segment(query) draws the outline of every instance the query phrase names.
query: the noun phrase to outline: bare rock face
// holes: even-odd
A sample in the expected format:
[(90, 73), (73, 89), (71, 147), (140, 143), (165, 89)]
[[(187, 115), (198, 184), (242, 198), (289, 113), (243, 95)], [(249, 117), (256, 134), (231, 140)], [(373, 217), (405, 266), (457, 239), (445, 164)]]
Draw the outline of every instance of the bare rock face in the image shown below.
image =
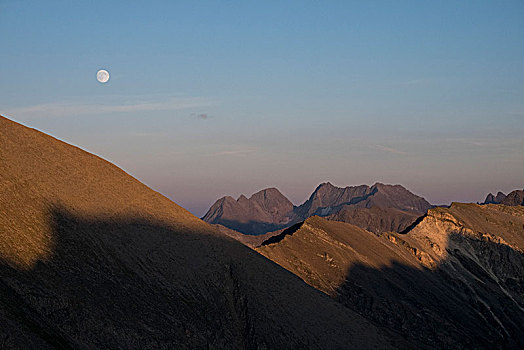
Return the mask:
[[(205, 223), (160, 194), (150, 189), (109, 162), (37, 131), (0, 117), (0, 343), (2, 348), (17, 349), (73, 348), (180, 349), (210, 348), (233, 349), (321, 348), (325, 349), (410, 347), (408, 343), (386, 330), (376, 326), (354, 311), (344, 307), (247, 247), (223, 234), (218, 227)], [(268, 196), (262, 196), (254, 201), (263, 208)]]
[(373, 319), (377, 324), (394, 329), (407, 339), (424, 344), (429, 347), (458, 349), (467, 348), (490, 349), (520, 348), (524, 346), (524, 218), (524, 208), (499, 205), (482, 205), (453, 203), (451, 208), (432, 208), (405, 234), (389, 232), (377, 235), (350, 224), (311, 217), (294, 229), (269, 239), (256, 250), (294, 273), (311, 285), (364, 316)]
[(304, 219), (313, 215), (325, 216), (339, 211), (342, 207), (350, 205), (365, 208), (370, 208), (374, 206), (385, 208), (391, 208), (424, 214), (432, 206), (423, 198), (415, 195), (400, 185), (388, 185), (377, 183), (370, 187), (366, 185), (342, 188), (334, 186), (329, 183), (320, 184), (307, 201), (296, 209), (297, 214)]
[(337, 187), (328, 182), (320, 185), (313, 192), (308, 200), (296, 209), (297, 214), (304, 219), (314, 215), (324, 216), (332, 212), (334, 207), (346, 204), (354, 204), (372, 195), (372, 189), (366, 185), (342, 188)]

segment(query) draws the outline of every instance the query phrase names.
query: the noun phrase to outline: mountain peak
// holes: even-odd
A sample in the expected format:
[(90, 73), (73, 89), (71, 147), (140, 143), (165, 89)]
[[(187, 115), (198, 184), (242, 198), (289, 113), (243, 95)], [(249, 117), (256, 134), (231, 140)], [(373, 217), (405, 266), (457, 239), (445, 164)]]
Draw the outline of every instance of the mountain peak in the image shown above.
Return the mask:
[(332, 188), (339, 188), (331, 183), (331, 182), (327, 181), (329, 182), (324, 182), (319, 184), (316, 188), (314, 192), (315, 192), (321, 189)]
[(250, 198), (250, 200), (261, 198), (282, 198), (288, 200), (276, 187), (271, 187), (269, 188), (263, 189), (253, 194)]
[(340, 190), (344, 188), (338, 187), (329, 182), (325, 182), (320, 184), (319, 184), (313, 192), (310, 197), (310, 201), (316, 197), (326, 196), (326, 194), (335, 192)]
[(488, 204), (495, 203), (495, 196), (491, 193), (489, 193), (486, 197), (483, 203), (484, 204)]

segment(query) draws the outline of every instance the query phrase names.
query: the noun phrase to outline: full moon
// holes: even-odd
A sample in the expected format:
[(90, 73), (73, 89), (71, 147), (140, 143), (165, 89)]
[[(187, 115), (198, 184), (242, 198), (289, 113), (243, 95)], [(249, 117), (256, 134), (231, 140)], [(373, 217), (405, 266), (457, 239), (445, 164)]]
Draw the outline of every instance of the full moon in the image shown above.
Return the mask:
[(105, 83), (109, 80), (110, 76), (108, 71), (102, 69), (97, 72), (97, 80), (101, 83)]

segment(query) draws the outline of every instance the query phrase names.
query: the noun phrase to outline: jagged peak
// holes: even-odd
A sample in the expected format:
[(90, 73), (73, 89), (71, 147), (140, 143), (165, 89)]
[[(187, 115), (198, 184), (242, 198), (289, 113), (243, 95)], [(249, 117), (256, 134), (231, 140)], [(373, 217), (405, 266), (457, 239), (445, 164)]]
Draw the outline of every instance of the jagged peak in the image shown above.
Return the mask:
[(226, 195), (228, 196), (224, 196), (217, 200), (217, 203), (219, 203), (231, 201), (235, 201), (235, 200), (232, 196)]
[(495, 200), (495, 196), (490, 192), (486, 197), (484, 201), (485, 204), (493, 202)]
[(412, 192), (409, 190), (404, 186), (400, 184), (388, 184), (380, 182), (376, 182), (375, 184), (370, 187), (373, 188), (381, 189), (386, 188), (399, 188)]
[(247, 200), (249, 199), (243, 194), (242, 194), (238, 197), (237, 202)]
[(292, 207), (294, 207), (293, 203), (276, 188), (275, 187), (271, 187), (260, 191), (256, 193), (251, 196), (250, 201), (256, 202), (264, 207), (268, 205), (272, 207), (275, 205), (279, 206), (283, 205), (287, 207), (288, 205), (290, 211)]
[(327, 181), (329, 182), (325, 182), (321, 183), (316, 187), (315, 192), (322, 188), (341, 188), (334, 185), (331, 182)]
[(283, 194), (275, 187), (270, 187), (261, 190), (253, 194), (250, 198), (252, 198), (258, 195), (279, 195), (283, 196)]
[(342, 189), (344, 188), (333, 185), (331, 182), (323, 182), (317, 186), (311, 195), (310, 198), (311, 199), (318, 195), (321, 192), (327, 191), (335, 189)]

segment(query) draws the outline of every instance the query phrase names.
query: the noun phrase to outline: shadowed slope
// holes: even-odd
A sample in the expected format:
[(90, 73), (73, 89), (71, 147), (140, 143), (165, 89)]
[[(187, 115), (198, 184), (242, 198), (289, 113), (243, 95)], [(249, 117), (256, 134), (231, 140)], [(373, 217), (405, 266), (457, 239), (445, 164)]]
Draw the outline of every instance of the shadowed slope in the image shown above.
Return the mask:
[(384, 348), (393, 346), (395, 337), (386, 335), (362, 317), (308, 286), (291, 274), (239, 243), (222, 235), (216, 227), (205, 223), (104, 160), (39, 132), (0, 117), (0, 324), (0, 339), (7, 348), (223, 348)]
[(450, 208), (434, 208), (407, 234), (386, 233), (379, 236), (345, 223), (329, 221), (314, 216), (306, 221), (299, 230), (275, 243), (261, 246), (258, 251), (300, 277), (309, 284), (330, 295), (336, 300), (383, 325), (399, 331), (406, 338), (439, 348), (518, 348), (524, 346), (524, 338), (521, 331), (524, 327), (524, 256), (522, 252), (524, 237), (524, 212), (522, 208), (492, 205), (484, 206), (454, 203)]
[(242, 348), (270, 347), (341, 348), (348, 342), (358, 347), (384, 347), (382, 335), (377, 333), (369, 322), (339, 307), (314, 290), (308, 288), (298, 279), (236, 242), (225, 241), (221, 238), (177, 231), (163, 223), (137, 217), (108, 220), (88, 220), (77, 217), (57, 208), (51, 215), (56, 244), (52, 260), (37, 263), (31, 270), (22, 272), (7, 266), (0, 266), (2, 278), (0, 307), (10, 322), (29, 327), (35, 334), (31, 336), (20, 331), (6, 336), (9, 345), (24, 344), (27, 338), (42, 338), (49, 344), (62, 347), (155, 348), (189, 347)]

